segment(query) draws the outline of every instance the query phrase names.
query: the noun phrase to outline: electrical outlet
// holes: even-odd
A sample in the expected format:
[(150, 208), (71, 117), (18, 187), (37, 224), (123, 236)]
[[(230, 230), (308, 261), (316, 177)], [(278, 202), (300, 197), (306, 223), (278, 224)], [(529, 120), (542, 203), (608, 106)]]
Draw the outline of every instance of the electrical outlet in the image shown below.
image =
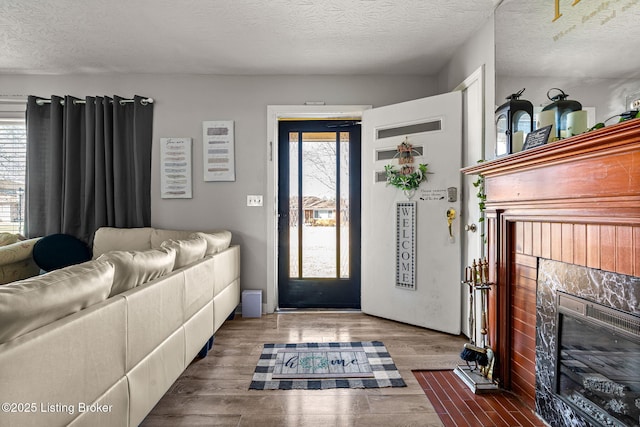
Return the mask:
[(247, 198), (247, 206), (263, 206), (263, 196), (261, 195), (248, 195)]

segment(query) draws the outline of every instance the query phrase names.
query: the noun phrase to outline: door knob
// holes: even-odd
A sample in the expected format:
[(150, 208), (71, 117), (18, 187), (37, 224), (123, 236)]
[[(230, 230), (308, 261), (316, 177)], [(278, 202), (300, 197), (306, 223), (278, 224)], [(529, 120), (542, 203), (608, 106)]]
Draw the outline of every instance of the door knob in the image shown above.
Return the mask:
[(465, 225), (465, 230), (468, 231), (475, 233), (477, 230), (477, 225), (474, 223), (473, 223), (469, 225)]
[(453, 222), (456, 217), (456, 213), (455, 209), (451, 208), (446, 211), (446, 212), (449, 234), (451, 238), (453, 237), (453, 233), (452, 226)]

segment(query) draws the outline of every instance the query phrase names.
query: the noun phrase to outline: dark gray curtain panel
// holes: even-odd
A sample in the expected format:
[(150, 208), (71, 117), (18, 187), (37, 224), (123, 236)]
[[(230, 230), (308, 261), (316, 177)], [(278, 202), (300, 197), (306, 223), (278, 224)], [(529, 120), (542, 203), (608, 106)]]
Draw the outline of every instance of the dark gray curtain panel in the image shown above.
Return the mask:
[(150, 196), (153, 104), (142, 104), (143, 97), (135, 96), (133, 102), (124, 103), (121, 97), (86, 97), (82, 102), (77, 98), (52, 96), (50, 103), (38, 104), (39, 97), (29, 96), (26, 115), (27, 134), (26, 230), (29, 238), (58, 233), (70, 234), (90, 244), (95, 230), (102, 226), (125, 227), (142, 227), (151, 225)]

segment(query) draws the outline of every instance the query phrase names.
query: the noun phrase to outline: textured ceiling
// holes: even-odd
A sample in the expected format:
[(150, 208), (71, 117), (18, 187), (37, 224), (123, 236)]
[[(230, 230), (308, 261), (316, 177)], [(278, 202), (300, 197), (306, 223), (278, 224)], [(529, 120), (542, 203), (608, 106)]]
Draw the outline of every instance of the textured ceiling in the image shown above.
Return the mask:
[[(0, 0), (0, 73), (66, 74), (73, 73), (304, 74), (407, 74), (434, 75), (447, 63), (457, 48), (478, 30), (492, 14), (496, 3), (501, 3), (496, 12), (496, 67), (498, 75), (622, 78), (640, 78), (640, 56), (634, 51), (640, 37), (640, 0), (479, 0), (117, 0)], [(563, 15), (553, 22), (556, 3)]]
[(27, 73), (52, 74), (116, 72), (123, 73), (272, 74), (410, 74), (433, 75), (443, 67), (456, 49), (486, 22), (493, 12), (495, 0), (141, 0), (0, 0), (0, 73)]

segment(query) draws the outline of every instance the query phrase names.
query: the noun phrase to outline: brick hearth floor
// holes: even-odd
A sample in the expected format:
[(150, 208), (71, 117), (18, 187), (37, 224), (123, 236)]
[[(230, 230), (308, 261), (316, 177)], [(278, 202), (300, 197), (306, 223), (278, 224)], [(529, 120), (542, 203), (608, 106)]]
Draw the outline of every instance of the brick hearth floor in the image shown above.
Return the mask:
[(542, 427), (547, 425), (540, 419), (516, 397), (506, 392), (500, 392), (477, 395), (472, 392), (452, 370), (433, 370), (431, 371), (414, 371), (414, 374), (436, 411), (445, 427), (487, 427), (491, 426), (502, 427)]

